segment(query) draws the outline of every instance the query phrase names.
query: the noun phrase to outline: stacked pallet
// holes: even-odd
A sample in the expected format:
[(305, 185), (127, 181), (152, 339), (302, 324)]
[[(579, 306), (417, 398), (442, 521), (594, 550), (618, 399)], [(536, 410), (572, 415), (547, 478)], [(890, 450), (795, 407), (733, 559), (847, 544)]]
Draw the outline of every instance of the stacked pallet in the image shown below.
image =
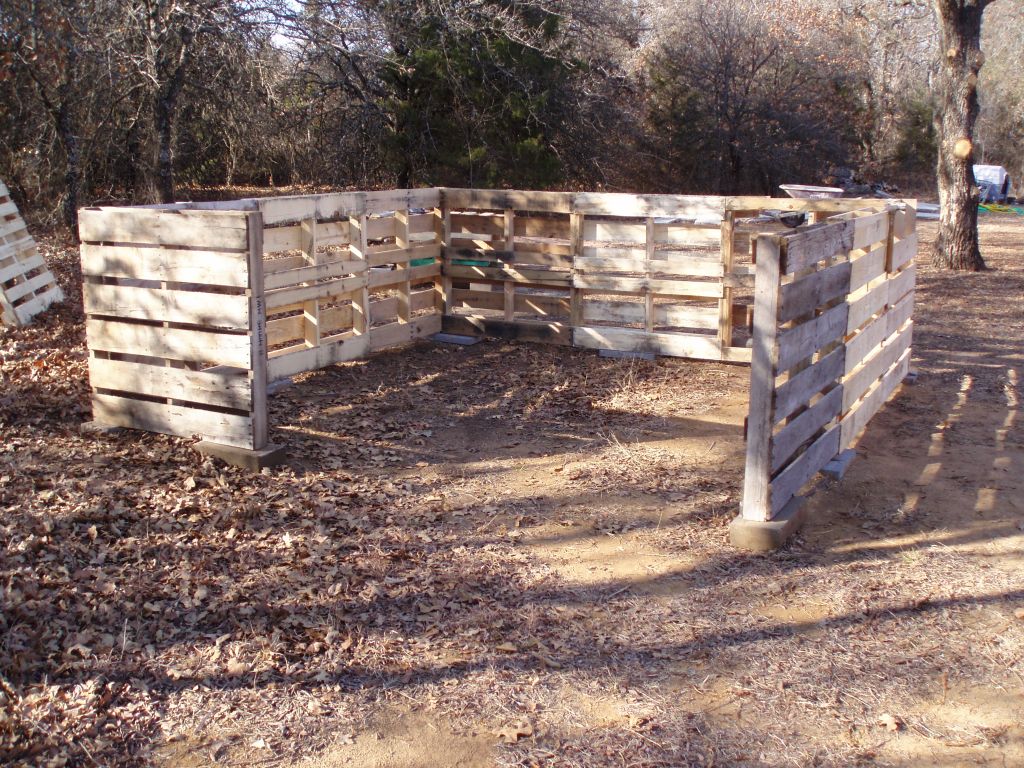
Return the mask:
[(53, 304), (62, 301), (64, 296), (43, 259), (4, 183), (0, 181), (0, 322), (6, 325), (16, 327), (28, 324), (33, 317), (44, 311)]

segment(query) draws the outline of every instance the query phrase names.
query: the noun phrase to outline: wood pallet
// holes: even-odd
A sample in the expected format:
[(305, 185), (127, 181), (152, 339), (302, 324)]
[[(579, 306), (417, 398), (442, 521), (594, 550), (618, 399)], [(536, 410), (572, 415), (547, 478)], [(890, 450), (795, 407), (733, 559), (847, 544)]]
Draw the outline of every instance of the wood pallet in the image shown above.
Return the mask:
[(34, 317), (54, 304), (64, 299), (64, 295), (44, 261), (4, 183), (0, 180), (0, 322), (8, 326), (19, 327), (28, 324)]
[(765, 235), (756, 237), (757, 282), (755, 291), (754, 336), (747, 452), (742, 517), (750, 521), (768, 521), (775, 517), (828, 462), (849, 448), (906, 375), (909, 368), (915, 276), (913, 260), (917, 247), (913, 203), (878, 211), (849, 212), (829, 218), (825, 224), (788, 235)]

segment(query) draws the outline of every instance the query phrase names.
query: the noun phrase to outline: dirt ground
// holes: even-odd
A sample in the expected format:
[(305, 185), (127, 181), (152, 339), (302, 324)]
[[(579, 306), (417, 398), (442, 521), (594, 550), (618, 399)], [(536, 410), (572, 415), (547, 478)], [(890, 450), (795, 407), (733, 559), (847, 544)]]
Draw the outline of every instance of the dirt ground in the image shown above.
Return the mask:
[[(935, 226), (923, 224), (914, 348), (918, 384), (903, 387), (868, 427), (846, 479), (819, 487), (809, 501), (809, 524), (787, 549), (767, 555), (746, 555), (727, 545), (727, 526), (737, 511), (742, 476), (746, 367), (676, 361), (609, 361), (579, 350), (489, 341), (466, 348), (426, 344), (306, 375), (272, 397), (274, 441), (288, 445), (290, 465), (254, 476), (198, 456), (186, 440), (136, 433), (83, 437), (76, 427), (89, 417), (81, 311), (74, 301), (29, 330), (0, 332), (0, 762), (27, 765), (289, 766), (305, 768), (451, 766), (1024, 766), (1024, 442), (1019, 406), (1024, 359), (1024, 218), (986, 216), (981, 229), (989, 272), (955, 276), (930, 269), (924, 252)], [(47, 240), (43, 249), (71, 294), (78, 295), (73, 251)]]

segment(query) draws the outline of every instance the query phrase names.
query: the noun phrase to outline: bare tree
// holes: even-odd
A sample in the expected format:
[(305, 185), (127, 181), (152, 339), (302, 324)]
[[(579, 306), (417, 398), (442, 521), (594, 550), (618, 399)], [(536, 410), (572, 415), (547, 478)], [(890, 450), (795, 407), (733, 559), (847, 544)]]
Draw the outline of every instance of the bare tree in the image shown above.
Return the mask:
[(975, 127), (979, 114), (978, 79), (985, 58), (980, 48), (983, 11), (995, 0), (933, 0), (933, 7), (939, 24), (941, 41), (936, 124), (939, 141), (937, 172), (941, 210), (938, 236), (933, 254), (933, 263), (940, 268), (976, 271), (986, 268), (979, 247), (977, 224), (980, 195), (973, 173)]

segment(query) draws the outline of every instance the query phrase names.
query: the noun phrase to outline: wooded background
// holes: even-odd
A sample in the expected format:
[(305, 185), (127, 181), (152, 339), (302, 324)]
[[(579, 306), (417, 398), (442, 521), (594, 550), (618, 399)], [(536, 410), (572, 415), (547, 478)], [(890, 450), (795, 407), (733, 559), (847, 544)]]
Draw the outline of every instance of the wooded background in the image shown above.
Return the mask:
[[(354, 187), (436, 185), (537, 188), (597, 188), (680, 193), (772, 193), (780, 183), (829, 183), (834, 167), (855, 167), (865, 180), (887, 180), (914, 194), (934, 190), (937, 27), (929, 2), (906, 0), (676, 0), (667, 4), (617, 0), (131, 0), (6, 0), (0, 7), (0, 177), (36, 214), (71, 222), (78, 205), (97, 202), (150, 202), (190, 196), (181, 186), (310, 184)], [(1024, 73), (1020, 58), (1024, 27), (1024, 3), (994, 3), (985, 17), (980, 119), (974, 161), (1006, 165), (1016, 180), (1024, 178)]]

